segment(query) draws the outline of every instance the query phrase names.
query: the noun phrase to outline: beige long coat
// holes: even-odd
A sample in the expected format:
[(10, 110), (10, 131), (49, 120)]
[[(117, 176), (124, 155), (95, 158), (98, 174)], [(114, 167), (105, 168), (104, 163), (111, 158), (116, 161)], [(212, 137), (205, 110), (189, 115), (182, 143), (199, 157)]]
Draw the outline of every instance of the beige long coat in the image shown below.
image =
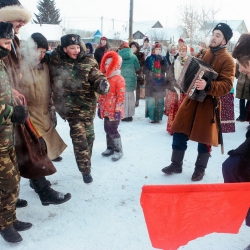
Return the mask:
[(22, 61), (21, 69), (22, 71), (22, 78), (19, 86), (22, 86), (22, 94), (26, 97), (30, 118), (35, 127), (38, 131), (41, 137), (45, 140), (47, 148), (47, 154), (51, 161), (52, 160), (58, 157), (64, 150), (67, 146), (57, 132), (51, 120), (50, 116), (49, 109), (51, 94), (49, 72), (48, 67), (44, 62), (42, 69), (32, 68), (25, 58)]

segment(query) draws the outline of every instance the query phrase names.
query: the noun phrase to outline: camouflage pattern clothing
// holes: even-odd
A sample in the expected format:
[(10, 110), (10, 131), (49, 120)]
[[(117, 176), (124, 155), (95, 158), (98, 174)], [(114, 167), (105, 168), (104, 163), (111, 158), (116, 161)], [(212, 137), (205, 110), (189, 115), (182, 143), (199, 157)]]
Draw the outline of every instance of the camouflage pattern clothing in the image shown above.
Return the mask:
[(20, 178), (19, 171), (17, 166), (16, 157), (14, 146), (14, 129), (13, 124), (11, 121), (11, 117), (13, 113), (13, 95), (12, 90), (7, 73), (5, 65), (1, 59), (7, 55), (9, 52), (1, 48), (0, 49), (0, 226), (2, 230), (12, 225), (13, 221), (17, 220), (15, 212), (17, 199), (18, 199)]
[(96, 110), (97, 99), (95, 91), (99, 94), (107, 94), (107, 92), (102, 91), (100, 87), (100, 82), (103, 80), (107, 81), (106, 76), (98, 69), (98, 65), (95, 59), (92, 58), (89, 54), (85, 54), (81, 46), (81, 52), (76, 60), (69, 58), (67, 54), (65, 54), (62, 47), (58, 46), (52, 53), (49, 62), (50, 73), (52, 82), (53, 101), (57, 112), (62, 118), (68, 121), (70, 128), (70, 134), (72, 141), (77, 164), (80, 172), (84, 173), (90, 173), (92, 149), (95, 137), (94, 130), (93, 121)]

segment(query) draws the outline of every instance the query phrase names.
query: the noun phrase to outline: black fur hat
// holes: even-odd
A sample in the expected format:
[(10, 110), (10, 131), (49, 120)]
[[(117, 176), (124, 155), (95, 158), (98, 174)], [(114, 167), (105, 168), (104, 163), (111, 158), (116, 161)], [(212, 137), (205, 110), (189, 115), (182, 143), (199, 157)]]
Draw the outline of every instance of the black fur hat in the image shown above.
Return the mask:
[(17, 5), (21, 5), (21, 3), (17, 0), (0, 0), (0, 8), (2, 8), (8, 6)]
[(40, 33), (33, 33), (31, 36), (31, 37), (35, 42), (37, 44), (37, 48), (43, 48), (47, 50), (48, 50), (48, 42), (46, 38)]
[(228, 42), (232, 37), (233, 35), (232, 29), (225, 23), (218, 23), (213, 30), (213, 31), (216, 30), (220, 30), (223, 34), (226, 41), (227, 44)]
[(86, 48), (90, 49), (90, 54), (93, 54), (94, 50), (92, 44), (90, 43), (85, 43)]
[(81, 46), (81, 37), (79, 35), (73, 34), (68, 34), (62, 37), (61, 38), (61, 45), (62, 47), (66, 47), (70, 45), (77, 45)]
[(0, 22), (0, 38), (13, 39), (14, 39), (14, 36), (13, 27), (12, 23), (6, 22)]

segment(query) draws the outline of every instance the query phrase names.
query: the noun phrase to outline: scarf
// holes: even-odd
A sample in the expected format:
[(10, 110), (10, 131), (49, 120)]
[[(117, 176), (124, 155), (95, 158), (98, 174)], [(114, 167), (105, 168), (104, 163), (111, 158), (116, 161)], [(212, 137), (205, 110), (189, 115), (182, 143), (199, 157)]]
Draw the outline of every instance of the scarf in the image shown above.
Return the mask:
[(157, 84), (161, 83), (162, 79), (161, 70), (161, 60), (159, 60), (163, 57), (160, 56), (160, 57), (154, 54), (150, 54), (152, 55), (150, 56), (148, 62), (148, 66), (151, 72), (152, 71), (154, 73), (156, 82)]

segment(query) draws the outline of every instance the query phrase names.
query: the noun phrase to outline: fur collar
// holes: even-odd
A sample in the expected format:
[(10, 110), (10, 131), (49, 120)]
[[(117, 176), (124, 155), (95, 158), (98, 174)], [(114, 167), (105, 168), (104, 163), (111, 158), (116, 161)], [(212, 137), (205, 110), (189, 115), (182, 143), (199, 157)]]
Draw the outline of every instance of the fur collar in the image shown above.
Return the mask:
[(10, 22), (18, 20), (22, 20), (26, 24), (31, 21), (31, 16), (30, 12), (21, 6), (15, 5), (11, 5), (13, 6), (7, 6), (0, 9), (0, 17), (1, 21)]

